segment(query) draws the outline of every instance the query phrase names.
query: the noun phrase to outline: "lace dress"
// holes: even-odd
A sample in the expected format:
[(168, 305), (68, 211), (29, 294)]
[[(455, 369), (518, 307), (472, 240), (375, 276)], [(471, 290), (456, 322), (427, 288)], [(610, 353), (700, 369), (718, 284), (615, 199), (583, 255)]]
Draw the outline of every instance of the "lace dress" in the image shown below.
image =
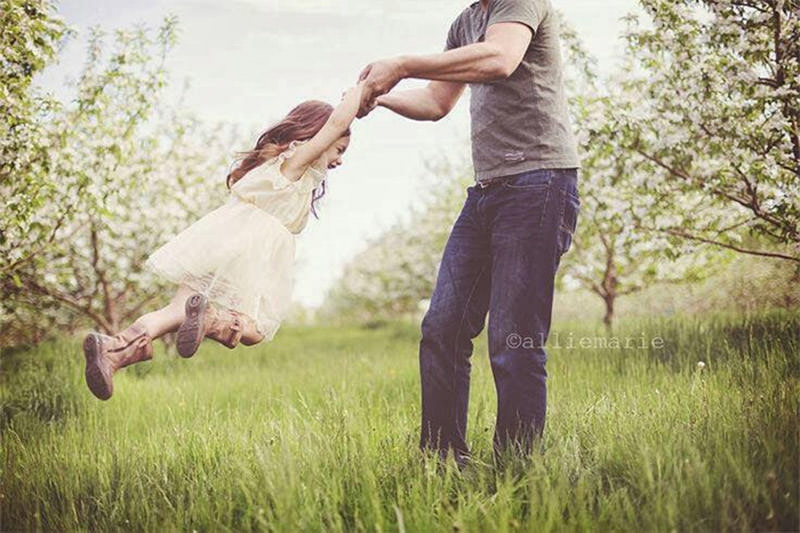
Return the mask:
[(313, 191), (326, 176), (326, 167), (321, 158), (314, 162), (296, 182), (286, 178), (280, 171), (281, 162), (292, 155), (300, 142), (294, 140), (283, 153), (250, 171), (232, 186), (229, 201), (206, 215), (169, 240), (147, 259), (146, 266), (165, 278), (203, 293), (214, 303), (239, 311), (254, 319), (266, 340), (272, 340), (291, 304), (295, 250), (295, 235), (301, 232), (308, 220)]

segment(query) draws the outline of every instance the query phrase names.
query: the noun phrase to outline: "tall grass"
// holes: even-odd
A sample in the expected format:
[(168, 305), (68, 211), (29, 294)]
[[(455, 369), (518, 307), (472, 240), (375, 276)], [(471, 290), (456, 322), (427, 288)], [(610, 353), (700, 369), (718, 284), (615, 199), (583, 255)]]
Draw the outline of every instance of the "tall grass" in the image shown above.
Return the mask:
[[(604, 330), (580, 322), (556, 327), (561, 347), (549, 349), (549, 407), (545, 436), (532, 456), (501, 468), (493, 467), (491, 443), (496, 402), (484, 334), (476, 340), (468, 435), (476, 461), (463, 472), (422, 460), (417, 448), (419, 425), (418, 324), (392, 324), (372, 330), (352, 328), (284, 328), (272, 343), (232, 351), (207, 342), (191, 360), (182, 360), (158, 347), (155, 360), (122, 370), (115, 379), (115, 396), (108, 402), (95, 401), (84, 385), (79, 341), (60, 341), (0, 359), (0, 433), (1, 443), (0, 530), (281, 531), (415, 531), (792, 530), (800, 528), (798, 497), (800, 436), (798, 432), (800, 313), (781, 312), (755, 315), (624, 322), (614, 334), (620, 338), (663, 339), (661, 348), (598, 348), (595, 337), (608, 337)], [(593, 339), (589, 348), (578, 346), (582, 337)]]

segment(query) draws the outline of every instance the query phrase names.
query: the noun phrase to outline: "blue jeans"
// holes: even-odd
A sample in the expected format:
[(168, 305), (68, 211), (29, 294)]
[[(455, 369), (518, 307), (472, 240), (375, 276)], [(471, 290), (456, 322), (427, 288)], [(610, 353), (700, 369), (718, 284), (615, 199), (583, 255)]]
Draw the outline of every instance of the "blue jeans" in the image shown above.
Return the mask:
[(488, 311), (488, 350), (497, 393), (498, 409), (493, 443), (496, 454), (513, 444), (516, 449), (529, 453), (534, 438), (542, 436), (546, 412), (546, 354), (544, 346), (550, 329), (555, 276), (561, 257), (570, 248), (580, 206), (577, 184), (578, 169), (545, 169), (513, 175), (481, 189), (477, 184), (467, 188), (467, 197), (446, 244), (429, 308), (423, 319), (419, 354), (422, 396), (422, 425), (420, 447), (438, 450), (444, 458), (450, 448), (459, 462), (469, 457), (466, 436), (472, 341), (483, 329)]

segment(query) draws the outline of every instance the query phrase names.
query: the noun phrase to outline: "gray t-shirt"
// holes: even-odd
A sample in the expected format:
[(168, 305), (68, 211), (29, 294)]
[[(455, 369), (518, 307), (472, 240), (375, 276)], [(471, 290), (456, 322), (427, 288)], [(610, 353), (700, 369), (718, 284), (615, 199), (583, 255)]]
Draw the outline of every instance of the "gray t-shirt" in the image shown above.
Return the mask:
[(558, 20), (550, 0), (490, 0), (487, 11), (483, 9), (480, 2), (475, 2), (456, 18), (449, 29), (445, 50), (483, 41), (489, 25), (499, 22), (522, 22), (533, 30), (532, 40), (519, 66), (509, 78), (485, 83), (470, 83), (471, 95), (470, 105), (472, 150), (476, 181), (533, 170), (549, 168), (576, 168), (580, 166), (575, 140), (570, 123), (563, 83)]

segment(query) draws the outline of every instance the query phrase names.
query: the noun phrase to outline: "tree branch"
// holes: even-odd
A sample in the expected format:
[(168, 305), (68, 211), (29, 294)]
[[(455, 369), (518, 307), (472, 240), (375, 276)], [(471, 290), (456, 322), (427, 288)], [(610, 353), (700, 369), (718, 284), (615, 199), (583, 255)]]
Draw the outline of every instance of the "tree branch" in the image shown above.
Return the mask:
[(638, 286), (633, 286), (623, 290), (619, 291), (618, 291), (617, 295), (619, 296), (623, 296), (635, 293), (640, 291), (644, 288), (641, 286), (636, 285)]
[(27, 276), (23, 282), (26, 287), (38, 293), (52, 298), (65, 304), (78, 311), (92, 320), (107, 333), (113, 333), (113, 329), (109, 323), (100, 315), (91, 309), (90, 304), (82, 304), (69, 295), (61, 293), (52, 289), (39, 284)]
[(584, 283), (587, 288), (601, 297), (604, 298), (606, 297), (601, 288), (596, 283), (596, 282), (587, 276), (580, 274), (573, 274), (578, 280)]
[(705, 243), (733, 250), (745, 254), (757, 256), (777, 258), (800, 263), (800, 257), (796, 257), (774, 252), (769, 252), (746, 249), (730, 244), (694, 235), (682, 230), (671, 228), (664, 229), (648, 228), (652, 231), (661, 232), (687, 239)]
[[(702, 185), (694, 178), (688, 174), (673, 167), (664, 162), (659, 158), (650, 154), (635, 146), (634, 151), (657, 165), (667, 171), (671, 174), (702, 189)], [(750, 208), (748, 202), (729, 193), (716, 188), (709, 189), (712, 194), (725, 198), (738, 204), (746, 208)]]
[[(25, 257), (21, 258), (9, 265), (4, 266), (0, 272), (3, 274), (8, 274), (31, 260), (55, 240), (56, 234), (65, 220), (69, 211), (65, 211), (56, 223), (49, 237)], [(80, 224), (68, 235), (66, 236), (64, 240), (69, 240), (83, 228), (86, 224)]]
[[(745, 208), (752, 213), (758, 218), (773, 226), (787, 230), (787, 232), (793, 240), (798, 241), (800, 235), (795, 227), (785, 228), (781, 222), (762, 210), (755, 194), (756, 190), (741, 170), (734, 165), (730, 166), (740, 175), (746, 184), (750, 198), (749, 200), (742, 198), (736, 196), (717, 188), (709, 188), (710, 192), (715, 195), (729, 200)], [(665, 163), (661, 159), (646, 152), (637, 147), (635, 151), (639, 154), (667, 171), (671, 174), (685, 181), (694, 185), (698, 185), (698, 181), (688, 174)]]

